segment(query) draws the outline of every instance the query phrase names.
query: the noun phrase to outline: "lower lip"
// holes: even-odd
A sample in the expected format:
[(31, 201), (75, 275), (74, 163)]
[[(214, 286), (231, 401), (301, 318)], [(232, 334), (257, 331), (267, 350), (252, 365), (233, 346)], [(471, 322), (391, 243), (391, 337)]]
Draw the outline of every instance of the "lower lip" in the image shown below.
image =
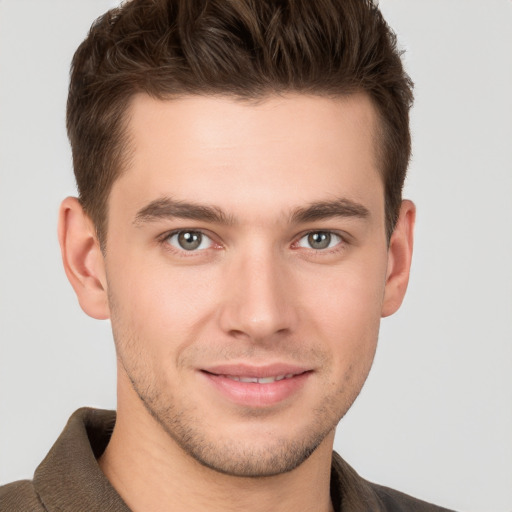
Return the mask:
[(215, 388), (223, 396), (235, 404), (250, 407), (263, 408), (278, 404), (288, 399), (299, 392), (313, 372), (305, 372), (292, 377), (265, 384), (240, 382), (221, 375), (217, 375), (205, 372), (201, 372)]

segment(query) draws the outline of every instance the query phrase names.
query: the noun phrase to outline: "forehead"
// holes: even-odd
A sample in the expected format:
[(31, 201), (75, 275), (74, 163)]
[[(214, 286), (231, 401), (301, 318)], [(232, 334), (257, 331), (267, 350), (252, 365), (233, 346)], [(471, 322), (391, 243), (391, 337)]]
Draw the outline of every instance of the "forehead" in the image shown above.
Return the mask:
[(269, 96), (255, 103), (224, 96), (194, 96), (162, 101), (140, 94), (134, 98), (130, 107), (128, 130), (132, 153), (129, 166), (113, 187), (112, 195), (119, 195), (139, 208), (146, 202), (165, 196), (201, 203), (216, 204), (226, 209), (243, 207), (245, 211), (267, 207), (275, 210), (296, 207), (308, 202), (343, 197), (360, 202), (369, 201), (372, 195), (383, 198), (383, 189), (376, 159), (375, 140), (377, 116), (371, 101), (363, 94), (334, 98), (296, 94)]

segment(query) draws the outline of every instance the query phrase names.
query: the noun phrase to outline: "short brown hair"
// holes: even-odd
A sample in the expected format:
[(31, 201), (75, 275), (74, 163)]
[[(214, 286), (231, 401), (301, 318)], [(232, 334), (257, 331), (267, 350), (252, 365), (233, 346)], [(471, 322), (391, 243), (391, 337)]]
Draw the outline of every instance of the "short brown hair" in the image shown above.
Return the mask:
[(409, 110), (412, 103), (412, 83), (403, 68), (395, 36), (372, 0), (130, 0), (97, 19), (73, 57), (67, 111), (67, 129), (72, 148), (74, 169), (82, 206), (95, 224), (100, 243), (105, 242), (108, 198), (112, 184), (122, 170), (127, 152), (126, 114), (131, 98), (141, 91), (161, 100), (187, 94), (222, 94), (249, 99), (290, 91), (311, 94), (339, 96), (359, 92), (367, 93), (376, 107), (380, 118), (378, 153), (385, 190), (387, 236), (391, 235), (398, 217), (403, 184), (410, 156)]

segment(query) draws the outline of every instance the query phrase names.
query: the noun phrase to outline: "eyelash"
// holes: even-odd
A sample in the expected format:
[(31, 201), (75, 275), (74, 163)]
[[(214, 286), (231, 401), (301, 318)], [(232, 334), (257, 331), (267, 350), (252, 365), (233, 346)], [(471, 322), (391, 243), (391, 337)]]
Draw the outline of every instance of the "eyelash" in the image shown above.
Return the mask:
[[(309, 251), (312, 251), (317, 254), (329, 254), (337, 252), (347, 243), (344, 237), (340, 234), (334, 231), (326, 230), (312, 230), (300, 235), (292, 245), (293, 248), (296, 249), (303, 248)], [(334, 246), (329, 246), (320, 249), (312, 247), (305, 247), (300, 245), (300, 242), (304, 239), (309, 237), (312, 235), (319, 235), (319, 234), (328, 236), (328, 243), (329, 245), (334, 236), (337, 240)]]
[[(221, 244), (216, 242), (213, 237), (206, 232), (200, 229), (179, 229), (164, 234), (159, 238), (159, 242), (168, 250), (183, 257), (192, 257), (197, 255), (208, 249), (213, 245), (215, 249), (222, 248)], [(291, 245), (293, 250), (305, 249), (311, 253), (319, 255), (336, 253), (342, 250), (348, 245), (347, 238), (338, 232), (330, 230), (320, 230), (310, 230), (299, 235)], [(172, 237), (187, 233), (196, 233), (210, 240), (210, 246), (202, 249), (195, 249), (189, 250), (172, 245), (169, 241)], [(312, 247), (303, 247), (299, 245), (300, 241), (309, 236), (315, 234), (325, 234), (331, 237), (336, 237), (339, 241), (332, 247), (328, 247), (320, 249), (316, 249)]]
[[(207, 250), (207, 249), (211, 248), (211, 245), (216, 245), (219, 249), (221, 245), (215, 242), (212, 236), (211, 236), (204, 231), (200, 229), (180, 229), (174, 231), (163, 234), (160, 238), (160, 243), (168, 250), (183, 257), (191, 257), (196, 256), (200, 253)], [(210, 246), (206, 248), (201, 249), (187, 250), (188, 249), (173, 246), (170, 242), (170, 239), (175, 236), (182, 234), (186, 234), (188, 233), (199, 234), (203, 237), (207, 238), (210, 242)], [(201, 240), (201, 245), (203, 242)]]

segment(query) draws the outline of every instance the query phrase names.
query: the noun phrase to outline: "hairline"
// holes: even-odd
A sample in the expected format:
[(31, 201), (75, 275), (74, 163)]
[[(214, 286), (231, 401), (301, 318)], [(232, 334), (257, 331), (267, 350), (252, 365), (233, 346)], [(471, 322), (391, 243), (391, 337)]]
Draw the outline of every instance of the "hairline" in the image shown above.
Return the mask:
[(111, 181), (100, 211), (102, 217), (97, 219), (92, 218), (99, 244), (103, 252), (106, 252), (109, 210), (109, 204), (112, 188), (117, 180), (125, 173), (129, 171), (135, 152), (135, 146), (130, 129), (132, 117), (132, 107), (137, 97), (145, 96), (160, 101), (178, 101), (182, 99), (198, 97), (226, 99), (230, 99), (256, 106), (260, 105), (272, 98), (279, 97), (300, 96), (321, 97), (335, 100), (361, 94), (368, 98), (373, 108), (375, 115), (375, 124), (372, 135), (374, 150), (375, 167), (383, 184), (386, 235), (388, 242), (395, 225), (388, 226), (385, 170), (382, 157), (386, 152), (385, 144), (386, 130), (386, 119), (377, 103), (370, 93), (362, 88), (344, 91), (332, 92), (312, 89), (302, 90), (284, 87), (253, 93), (239, 94), (228, 91), (185, 91), (159, 95), (137, 90), (125, 98), (120, 104), (123, 110), (120, 118), (117, 145), (120, 156), (116, 159), (112, 157), (110, 163), (115, 168), (114, 177)]

